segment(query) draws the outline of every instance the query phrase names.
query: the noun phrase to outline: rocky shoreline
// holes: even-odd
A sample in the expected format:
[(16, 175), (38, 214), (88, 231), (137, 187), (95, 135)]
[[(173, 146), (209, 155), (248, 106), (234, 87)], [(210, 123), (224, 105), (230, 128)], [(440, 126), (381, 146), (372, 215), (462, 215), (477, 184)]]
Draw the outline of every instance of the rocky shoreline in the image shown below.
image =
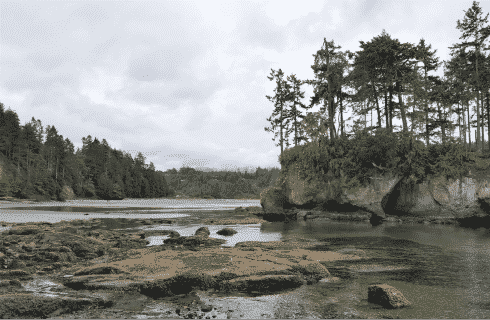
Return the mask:
[[(290, 237), (281, 241), (260, 242), (252, 241), (241, 242), (232, 247), (223, 247), (224, 240), (210, 237), (207, 228), (199, 229), (194, 236), (184, 237), (171, 230), (140, 230), (133, 225), (175, 224), (178, 219), (132, 219), (132, 229), (113, 229), (105, 227), (101, 218), (47, 223), (1, 224), (10, 228), (0, 234), (0, 318), (9, 318), (234, 318), (321, 317), (300, 299), (302, 290), (313, 284), (329, 285), (342, 280), (330, 273), (326, 266), (337, 261), (364, 262), (370, 258), (363, 251), (350, 248), (332, 251), (315, 249), (326, 244), (309, 239)], [(261, 208), (238, 208), (232, 214), (223, 212), (199, 222), (206, 224), (233, 224), (266, 223), (258, 217), (262, 212)], [(147, 237), (155, 235), (169, 235), (162, 245), (148, 247)], [(251, 310), (262, 310), (260, 314), (250, 314)], [(297, 304), (288, 303), (292, 298)]]

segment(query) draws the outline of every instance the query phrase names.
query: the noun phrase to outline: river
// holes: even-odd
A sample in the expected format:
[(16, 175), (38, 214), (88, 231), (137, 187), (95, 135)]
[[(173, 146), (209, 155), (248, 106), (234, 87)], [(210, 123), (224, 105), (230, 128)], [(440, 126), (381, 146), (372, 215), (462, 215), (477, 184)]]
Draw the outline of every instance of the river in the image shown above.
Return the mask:
[[(325, 245), (317, 246), (314, 250), (336, 250), (347, 247), (362, 249), (371, 259), (358, 262), (338, 262), (326, 266), (334, 276), (340, 277), (343, 281), (328, 284), (320, 283), (308, 287), (310, 299), (324, 318), (339, 317), (384, 318), (490, 318), (490, 229), (471, 229), (455, 226), (439, 225), (384, 223), (375, 227), (366, 222), (313, 221), (276, 222), (253, 226), (232, 226), (236, 228), (249, 228), (255, 232), (238, 232), (240, 236), (225, 245), (233, 245), (238, 241), (268, 241), (284, 239), (296, 235), (322, 241)], [(84, 218), (141, 218), (142, 214), (113, 211), (109, 214), (98, 212), (104, 208), (122, 208), (127, 207), (156, 212), (144, 214), (145, 218), (164, 218), (173, 215), (191, 215), (198, 210), (230, 210), (236, 207), (259, 206), (259, 200), (180, 200), (156, 199), (146, 200), (105, 201), (37, 204), (33, 206), (46, 205), (99, 207), (92, 213), (37, 211), (33, 208), (25, 212), (8, 209), (5, 205), (0, 211), (0, 221), (8, 222), (62, 220)], [(412, 307), (393, 310), (387, 310), (367, 302), (367, 286), (376, 283), (385, 283), (396, 287), (412, 303)], [(167, 229), (174, 229), (183, 235), (191, 235), (199, 225), (175, 226), (161, 226)], [(209, 226), (212, 238), (219, 226)], [(153, 238), (155, 245), (162, 239)], [(27, 205), (15, 204), (19, 207)], [(150, 228), (159, 228), (154, 225)]]

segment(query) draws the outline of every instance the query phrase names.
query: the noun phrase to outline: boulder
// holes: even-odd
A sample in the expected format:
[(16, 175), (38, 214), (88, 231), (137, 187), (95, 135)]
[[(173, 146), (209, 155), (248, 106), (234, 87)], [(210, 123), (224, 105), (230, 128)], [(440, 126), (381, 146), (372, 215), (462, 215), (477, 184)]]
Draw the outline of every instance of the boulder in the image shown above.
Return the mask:
[(400, 291), (393, 287), (386, 284), (377, 284), (375, 285), (370, 285), (368, 288), (368, 302), (378, 304), (388, 309), (392, 309), (410, 306), (411, 304), (403, 295)]
[(231, 228), (224, 228), (218, 231), (217, 232), (218, 235), (229, 236), (231, 236), (237, 233), (237, 231)]
[(284, 206), (286, 203), (286, 198), (281, 188), (277, 187), (271, 187), (266, 189), (261, 193), (260, 198), (260, 203), (264, 211), (264, 217), (267, 215), (279, 215), (284, 214)]
[(210, 233), (209, 229), (206, 227), (200, 227), (200, 228), (196, 230), (195, 235), (196, 236), (198, 236), (209, 237)]

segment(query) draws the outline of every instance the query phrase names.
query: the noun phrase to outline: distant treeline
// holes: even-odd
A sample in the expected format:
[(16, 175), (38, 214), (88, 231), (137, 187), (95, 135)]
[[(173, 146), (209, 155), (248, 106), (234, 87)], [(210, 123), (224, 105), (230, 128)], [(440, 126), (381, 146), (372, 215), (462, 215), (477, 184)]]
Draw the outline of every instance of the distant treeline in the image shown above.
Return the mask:
[(254, 173), (235, 171), (227, 171), (223, 170), (219, 171), (203, 172), (188, 167), (184, 167), (179, 170), (175, 169), (165, 170), (165, 177), (170, 188), (178, 194), (194, 197), (205, 198), (227, 199), (234, 198), (252, 198), (259, 199), (261, 190), (272, 185), (279, 176), (280, 168), (275, 168), (266, 169), (258, 167)]
[(69, 188), (73, 190), (75, 196), (79, 198), (96, 198), (107, 199), (167, 197), (173, 193), (168, 187), (163, 172), (155, 170), (153, 163), (145, 164), (145, 157), (140, 153), (133, 159), (129, 153), (111, 148), (105, 139), (100, 142), (97, 138), (93, 139), (90, 135), (82, 139), (83, 145), (82, 149), (74, 150), (74, 145), (68, 138), (64, 139), (53, 125), (43, 128), (41, 121), (34, 119), (24, 125), (20, 125), (17, 113), (9, 109), (5, 110), (4, 105), (0, 102), (0, 197), (10, 196), (21, 198), (55, 199), (62, 200), (72, 195)]

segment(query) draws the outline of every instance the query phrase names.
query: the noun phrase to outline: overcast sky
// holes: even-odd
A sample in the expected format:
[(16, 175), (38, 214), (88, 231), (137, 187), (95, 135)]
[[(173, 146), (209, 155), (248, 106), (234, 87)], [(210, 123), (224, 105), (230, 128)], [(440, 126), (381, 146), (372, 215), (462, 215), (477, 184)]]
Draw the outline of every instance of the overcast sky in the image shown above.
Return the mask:
[[(184, 166), (226, 169), (279, 166), (278, 157), (280, 150), (272, 140), (273, 134), (263, 131), (274, 106), (264, 96), (273, 94), (275, 84), (267, 79), (271, 69), (282, 69), (286, 75), (294, 73), (300, 79), (312, 79), (313, 54), (320, 49), (324, 37), (351, 51), (359, 51), (359, 41), (369, 41), (385, 29), (393, 38), (417, 44), (422, 37), (434, 48), (442, 61), (449, 58), (449, 46), (460, 41), (456, 23), (472, 5), (472, 1), (373, 1), (228, 1), (130, 1), (106, 1), (0, 2), (0, 101), (18, 113), (22, 125), (34, 117), (45, 125), (54, 125), (60, 134), (81, 148), (81, 137), (105, 138), (111, 147), (131, 152), (133, 156), (140, 152), (160, 170)], [(481, 1), (484, 14), (490, 12), (490, 1)], [(305, 84), (306, 100), (312, 93), (312, 88)]]

